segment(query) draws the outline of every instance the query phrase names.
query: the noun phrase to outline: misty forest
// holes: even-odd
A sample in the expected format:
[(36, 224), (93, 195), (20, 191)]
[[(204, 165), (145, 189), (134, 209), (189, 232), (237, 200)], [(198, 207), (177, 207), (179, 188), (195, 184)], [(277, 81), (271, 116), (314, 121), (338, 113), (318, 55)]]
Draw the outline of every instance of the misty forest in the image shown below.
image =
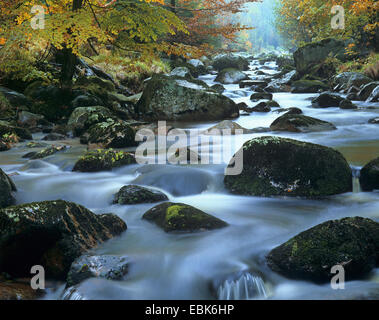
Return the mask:
[(379, 299), (379, 1), (373, 0), (2, 0), (0, 16), (0, 300), (172, 300), (326, 299), (330, 300)]

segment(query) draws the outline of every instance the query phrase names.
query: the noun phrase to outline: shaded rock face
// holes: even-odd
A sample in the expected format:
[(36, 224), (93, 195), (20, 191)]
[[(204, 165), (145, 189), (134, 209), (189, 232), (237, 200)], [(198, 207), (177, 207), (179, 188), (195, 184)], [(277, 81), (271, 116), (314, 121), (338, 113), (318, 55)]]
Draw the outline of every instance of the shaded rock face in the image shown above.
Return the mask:
[(12, 107), (16, 107), (21, 109), (25, 109), (27, 110), (28, 108), (32, 103), (33, 102), (24, 95), (20, 93), (1, 86), (0, 87), (0, 93), (3, 97), (7, 98), (6, 99)]
[(247, 80), (248, 76), (241, 71), (236, 69), (231, 68), (227, 68), (227, 69), (222, 70), (217, 76), (215, 80), (216, 82), (220, 82), (223, 84), (236, 84), (243, 80)]
[(142, 96), (137, 105), (136, 109), (142, 118), (150, 121), (161, 120), (195, 121), (198, 120), (221, 120), (236, 117), (240, 114), (238, 108), (232, 100), (218, 93), (211, 89), (202, 81), (189, 81), (184, 78), (170, 77), (159, 75), (154, 75), (150, 81), (148, 81)]
[(67, 282), (66, 287), (70, 287), (76, 285), (85, 280), (89, 278), (104, 278), (110, 280), (119, 280), (123, 279), (128, 272), (130, 260), (128, 257), (124, 256), (100, 255), (102, 256), (84, 255), (74, 261), (71, 266), (70, 270), (67, 276)]
[(40, 297), (41, 296), (41, 292), (37, 290), (37, 291), (32, 289), (29, 283), (13, 281), (6, 281), (2, 282), (0, 279), (0, 300), (34, 300)]
[(72, 262), (86, 251), (126, 230), (126, 225), (121, 219), (114, 215), (97, 215), (77, 204), (60, 200), (39, 202), (9, 207), (0, 210), (0, 224), (2, 231), (0, 237), (0, 271), (8, 273), (16, 277), (30, 276), (30, 270), (33, 265), (44, 265), (47, 277), (57, 279), (65, 279)]
[(88, 135), (88, 143), (93, 143), (98, 144), (106, 148), (121, 148), (135, 146), (139, 144), (135, 140), (135, 130), (129, 125), (125, 122), (121, 121), (114, 121), (112, 120), (110, 121), (98, 123), (94, 125), (87, 131)]
[(227, 68), (234, 68), (243, 71), (248, 70), (249, 66), (249, 62), (246, 58), (239, 56), (231, 54), (220, 54), (222, 55), (218, 55), (213, 59), (212, 66), (218, 71), (220, 71)]
[(113, 169), (119, 167), (131, 164), (135, 164), (136, 162), (134, 155), (130, 153), (122, 151), (119, 151), (99, 149), (100, 150), (95, 150), (89, 151), (84, 155), (78, 159), (73, 168), (73, 171), (85, 172), (89, 172), (108, 171)]
[(374, 88), (374, 89), (370, 95), (367, 100), (369, 102), (379, 102), (379, 84), (378, 86)]
[(211, 90), (212, 89), (216, 92), (220, 94), (222, 94), (225, 90), (224, 86), (223, 86), (220, 84), (213, 84), (215, 85), (211, 86)]
[(358, 108), (357, 105), (354, 104), (350, 101), (346, 99), (345, 99), (341, 101), (339, 105), (340, 109), (356, 109)]
[(303, 115), (298, 114), (294, 114), (294, 112), (299, 112), (292, 110), (278, 118), (270, 125), (270, 129), (274, 131), (302, 132), (316, 132), (323, 131), (336, 130), (336, 127), (331, 123), (314, 118)]
[(299, 234), (270, 252), (267, 257), (268, 264), (271, 269), (289, 278), (311, 280), (319, 283), (328, 282), (336, 274), (331, 274), (331, 268), (336, 265), (340, 265), (344, 266), (346, 279), (356, 279), (364, 276), (378, 265), (379, 251), (379, 223), (372, 220), (359, 217), (328, 221), (314, 227)]
[(375, 118), (373, 118), (369, 120), (369, 123), (372, 124), (379, 124), (379, 117)]
[(152, 189), (135, 185), (129, 185), (121, 188), (115, 195), (113, 203), (122, 204), (129, 204), (148, 203), (152, 203), (156, 202), (165, 201), (169, 198), (163, 193), (157, 190)]
[(364, 101), (365, 101), (369, 98), (373, 91), (376, 87), (379, 87), (379, 83), (378, 81), (376, 82), (371, 82), (363, 86), (361, 90), (358, 92), (358, 96), (359, 100)]
[(261, 112), (265, 113), (266, 112), (270, 112), (271, 110), (271, 109), (266, 102), (261, 102), (252, 108), (251, 109), (252, 112)]
[(303, 113), (301, 109), (296, 107), (292, 107), (290, 108), (281, 108), (274, 111), (274, 112), (281, 113), (286, 112), (286, 114), (301, 114)]
[(359, 178), (362, 190), (365, 191), (371, 191), (375, 189), (379, 189), (379, 157), (367, 163), (361, 170), (360, 173), (360, 178)]
[(324, 146), (284, 138), (265, 136), (248, 141), (242, 146), (243, 158), (243, 172), (239, 175), (224, 177), (225, 186), (233, 193), (238, 194), (260, 196), (296, 196), (312, 198), (317, 198), (352, 191), (352, 172), (347, 162), (339, 152)]
[(75, 109), (71, 115), (68, 121), (68, 125), (73, 132), (75, 136), (79, 136), (87, 130), (92, 126), (98, 123), (105, 122), (109, 119), (112, 118), (112, 114), (109, 109), (101, 106), (94, 106), (90, 107), (80, 107)]
[(344, 100), (344, 98), (343, 98), (337, 94), (329, 92), (323, 92), (317, 97), (312, 100), (312, 106), (316, 108), (318, 108), (339, 107), (340, 103), (340, 102)]
[(291, 86), (292, 87), (291, 92), (294, 93), (316, 93), (321, 91), (325, 91), (329, 89), (327, 85), (322, 82), (318, 80), (299, 80), (294, 82), (293, 82)]
[(227, 223), (194, 207), (184, 204), (167, 202), (158, 205), (149, 210), (143, 215), (143, 219), (153, 222), (167, 232), (179, 231), (182, 232), (191, 232), (207, 230), (218, 229), (227, 226)]
[(341, 60), (345, 60), (345, 49), (346, 45), (345, 41), (338, 40), (330, 38), (317, 42), (311, 43), (299, 48), (295, 51), (293, 55), (296, 69), (300, 74), (305, 74), (309, 70), (311, 66), (318, 64), (326, 59), (330, 54), (335, 57)]
[(16, 186), (8, 175), (4, 173), (4, 172), (0, 167), (0, 208), (3, 208), (14, 204), (15, 200), (12, 194), (12, 193), (17, 191)]
[(188, 59), (188, 64), (192, 65), (196, 70), (196, 72), (200, 75), (206, 74), (207, 72), (207, 70), (204, 64), (201, 60), (197, 59), (190, 59), (189, 61)]
[(12, 125), (11, 123), (4, 121), (0, 121), (0, 136), (2, 136), (8, 134), (13, 134), (17, 136), (20, 140), (33, 140), (32, 135), (28, 129), (27, 129)]

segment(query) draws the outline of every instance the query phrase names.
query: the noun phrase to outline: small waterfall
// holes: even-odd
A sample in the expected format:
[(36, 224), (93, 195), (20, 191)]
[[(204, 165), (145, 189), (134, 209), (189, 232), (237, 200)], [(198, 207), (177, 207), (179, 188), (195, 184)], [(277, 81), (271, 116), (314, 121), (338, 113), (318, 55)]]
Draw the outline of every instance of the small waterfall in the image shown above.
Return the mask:
[(360, 182), (359, 180), (360, 176), (360, 172), (361, 168), (359, 167), (351, 167), (352, 171), (352, 177), (353, 193), (357, 193), (361, 192)]
[(61, 300), (86, 300), (84, 296), (79, 292), (78, 291), (76, 287), (74, 286), (75, 287), (70, 287), (64, 291), (61, 297)]
[(243, 273), (238, 279), (234, 280), (225, 280), (223, 284), (219, 287), (217, 292), (218, 300), (241, 300), (258, 299), (262, 299), (267, 298), (268, 294), (265, 284), (261, 277), (253, 275), (249, 273)]

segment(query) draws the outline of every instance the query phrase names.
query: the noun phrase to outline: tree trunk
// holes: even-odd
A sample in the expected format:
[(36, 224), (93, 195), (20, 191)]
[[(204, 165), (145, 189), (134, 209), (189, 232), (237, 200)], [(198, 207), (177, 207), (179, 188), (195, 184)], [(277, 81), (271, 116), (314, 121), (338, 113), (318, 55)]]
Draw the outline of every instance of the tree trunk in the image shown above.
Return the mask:
[[(61, 50), (61, 51), (63, 59), (62, 64), (61, 74), (60, 78), (61, 84), (63, 88), (71, 88), (72, 85), (72, 81), (77, 63), (77, 56), (73, 53), (71, 49), (67, 48), (65, 48)], [(72, 10), (75, 11), (81, 9), (83, 4), (83, 0), (73, 0), (72, 6)]]

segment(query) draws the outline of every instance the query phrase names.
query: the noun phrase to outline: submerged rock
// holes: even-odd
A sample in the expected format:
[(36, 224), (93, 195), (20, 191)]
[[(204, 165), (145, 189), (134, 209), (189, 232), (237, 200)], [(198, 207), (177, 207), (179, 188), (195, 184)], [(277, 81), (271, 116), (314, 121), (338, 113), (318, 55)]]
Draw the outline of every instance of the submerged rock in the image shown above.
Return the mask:
[(42, 140), (47, 141), (53, 141), (66, 140), (67, 138), (68, 137), (62, 134), (56, 133), (50, 133), (48, 134), (42, 138)]
[(149, 203), (164, 201), (168, 200), (168, 197), (163, 193), (157, 190), (152, 189), (135, 185), (128, 185), (121, 188), (115, 195), (113, 202), (119, 204), (124, 205), (128, 204)]
[(341, 101), (339, 105), (340, 109), (357, 109), (358, 107), (349, 100), (345, 99)]
[(375, 118), (373, 118), (369, 120), (369, 123), (372, 124), (379, 124), (379, 117)]
[(294, 82), (293, 82), (291, 86), (292, 88), (291, 92), (294, 93), (317, 93), (321, 91), (326, 91), (329, 89), (327, 85), (322, 82), (318, 80), (299, 80)]
[(219, 82), (223, 84), (236, 84), (243, 80), (247, 80), (249, 78), (246, 74), (239, 70), (231, 68), (226, 68), (228, 69), (223, 69), (218, 75), (214, 81)]
[(316, 108), (318, 108), (339, 107), (340, 103), (341, 102), (345, 100), (344, 98), (339, 95), (335, 93), (328, 92), (324, 92), (319, 95), (319, 96), (312, 100), (312, 106)]
[(57, 146), (52, 145), (54, 146), (52, 146), (45, 148), (38, 152), (30, 152), (24, 155), (23, 158), (30, 158), (31, 160), (40, 159), (50, 156), (58, 152), (63, 151), (67, 149), (67, 146), (63, 145)]
[(261, 102), (255, 106), (249, 109), (253, 112), (259, 112), (266, 113), (271, 111), (271, 109), (266, 102)]
[(333, 195), (352, 191), (352, 174), (351, 169), (344, 157), (337, 151), (327, 147), (295, 140), (276, 137), (267, 136), (250, 140), (245, 143), (239, 152), (243, 152), (243, 170), (241, 174), (233, 176), (229, 175), (224, 178), (225, 185), (232, 193), (259, 196), (297, 196), (315, 198)]
[(0, 208), (3, 208), (14, 204), (15, 202), (15, 198), (14, 198), (12, 193), (17, 191), (17, 189), (15, 185), (9, 176), (0, 168)]
[(293, 109), (291, 113), (287, 113), (281, 116), (274, 121), (270, 126), (271, 130), (276, 131), (302, 132), (316, 132), (323, 131), (336, 130), (336, 127), (331, 123), (314, 118), (303, 115), (293, 114)]
[(218, 229), (227, 226), (227, 223), (221, 220), (198, 209), (186, 204), (166, 202), (158, 205), (149, 210), (143, 215), (143, 219), (153, 222), (163, 229), (164, 231), (169, 232), (175, 231), (192, 232), (206, 230)]
[(327, 221), (299, 234), (273, 250), (267, 255), (267, 262), (271, 269), (289, 278), (311, 280), (317, 282), (328, 282), (335, 275), (331, 273), (331, 268), (336, 265), (340, 265), (344, 267), (347, 280), (360, 278), (364, 276), (378, 265), (379, 257), (379, 223), (372, 220), (358, 217)]
[(257, 93), (253, 93), (250, 97), (250, 100), (255, 101), (262, 100), (260, 99), (272, 100), (273, 96), (273, 94), (272, 93), (264, 92), (255, 92)]
[(122, 151), (116, 151), (111, 149), (107, 150), (103, 149), (89, 151), (78, 160), (75, 164), (72, 171), (89, 172), (106, 171), (111, 170), (114, 168), (137, 163), (136, 162), (134, 155), (130, 153)]
[(123, 121), (118, 121), (110, 120), (110, 121), (98, 123), (94, 125), (87, 130), (88, 136), (88, 143), (98, 144), (105, 148), (122, 148), (134, 146), (138, 145), (135, 139), (136, 132), (129, 124)]
[(281, 108), (274, 111), (274, 112), (281, 113), (286, 112), (286, 114), (301, 114), (303, 113), (301, 109), (296, 107), (292, 107), (290, 108)]
[(249, 130), (232, 121), (228, 120), (225, 120), (215, 125), (203, 132), (203, 134), (208, 135), (221, 135), (223, 134), (223, 130), (226, 130), (225, 133), (228, 134), (230, 129), (230, 134), (234, 135), (238, 133), (239, 134), (249, 133)]
[(365, 191), (371, 191), (375, 189), (379, 189), (379, 157), (375, 159), (374, 159), (368, 163), (361, 169), (360, 174), (360, 178), (359, 178), (362, 190)]
[(101, 256), (87, 255), (83, 255), (74, 261), (71, 266), (70, 270), (67, 276), (67, 281), (66, 288), (76, 285), (85, 280), (89, 278), (104, 278), (110, 280), (121, 280), (128, 272), (130, 261), (128, 257), (124, 256), (100, 255)]
[(225, 96), (216, 92), (207, 86), (204, 82), (197, 80), (190, 81), (184, 78), (172, 77), (159, 75), (155, 75), (147, 83), (143, 94), (136, 107), (137, 111), (144, 120), (175, 120), (179, 121), (214, 120), (223, 120), (226, 118), (231, 118), (238, 117), (239, 113), (238, 107), (232, 100)]
[(0, 236), (0, 272), (6, 272), (13, 276), (30, 276), (31, 266), (38, 265), (44, 266), (47, 277), (57, 279), (65, 279), (72, 262), (86, 251), (126, 230), (126, 224), (119, 218), (113, 214), (96, 215), (84, 207), (71, 202), (57, 200), (51, 201), (37, 202), (9, 207), (0, 210), (0, 225), (4, 226)]

